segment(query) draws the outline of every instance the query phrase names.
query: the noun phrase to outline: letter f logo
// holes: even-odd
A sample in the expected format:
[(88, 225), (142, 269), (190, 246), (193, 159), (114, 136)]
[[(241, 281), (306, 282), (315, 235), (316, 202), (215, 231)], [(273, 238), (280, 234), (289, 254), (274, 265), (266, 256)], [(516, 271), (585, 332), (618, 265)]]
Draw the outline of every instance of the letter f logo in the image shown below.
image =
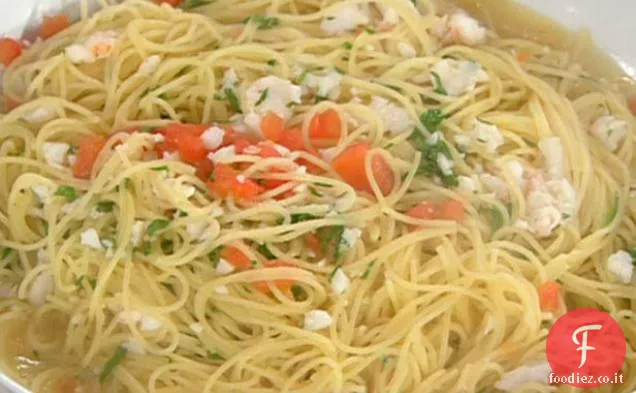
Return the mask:
[[(575, 330), (572, 335), (572, 339), (574, 343), (581, 346), (577, 348), (577, 351), (581, 351), (581, 362), (578, 368), (581, 368), (586, 363), (587, 351), (590, 350), (596, 350), (596, 348), (591, 346), (587, 346), (588, 338), (588, 331), (593, 330), (601, 330), (602, 326), (603, 325), (598, 324), (594, 325), (588, 325), (582, 326)], [(577, 337), (582, 331), (582, 340), (580, 343)]]

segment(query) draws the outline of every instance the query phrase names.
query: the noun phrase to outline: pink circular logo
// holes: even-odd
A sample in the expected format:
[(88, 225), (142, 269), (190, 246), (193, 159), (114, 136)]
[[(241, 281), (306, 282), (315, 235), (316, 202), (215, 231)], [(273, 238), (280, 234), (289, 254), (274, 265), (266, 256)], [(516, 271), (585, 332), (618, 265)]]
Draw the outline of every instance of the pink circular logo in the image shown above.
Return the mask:
[(566, 383), (573, 386), (583, 388), (591, 388), (610, 383), (623, 383), (623, 378), (618, 374), (626, 356), (626, 341), (620, 325), (608, 314), (595, 309), (584, 308), (570, 311), (558, 319), (549, 332), (546, 345), (547, 358), (553, 372), (550, 378), (550, 383)]

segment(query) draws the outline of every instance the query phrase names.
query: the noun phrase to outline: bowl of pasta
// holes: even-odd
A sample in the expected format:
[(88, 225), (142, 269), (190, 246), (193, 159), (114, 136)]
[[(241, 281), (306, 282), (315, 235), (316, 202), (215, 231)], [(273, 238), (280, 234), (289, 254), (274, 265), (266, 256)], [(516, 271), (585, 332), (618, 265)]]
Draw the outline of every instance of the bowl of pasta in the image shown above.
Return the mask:
[(594, 1), (561, 2), (527, 1), (534, 9), (510, 0), (328, 0), (128, 0), (121, 2), (24, 2), (6, 11), (0, 53), (0, 393), (230, 392), (289, 393), (568, 392), (572, 386), (552, 383), (553, 359), (546, 359), (546, 340), (552, 326), (569, 311), (584, 308), (601, 310), (618, 324), (626, 343), (620, 384), (601, 386), (598, 391), (628, 393), (636, 389), (636, 277), (636, 208), (634, 170), (636, 94), (631, 65), (636, 63), (628, 41), (613, 38), (635, 29), (626, 21), (608, 25), (596, 21), (636, 7), (616, 0), (599, 12)]

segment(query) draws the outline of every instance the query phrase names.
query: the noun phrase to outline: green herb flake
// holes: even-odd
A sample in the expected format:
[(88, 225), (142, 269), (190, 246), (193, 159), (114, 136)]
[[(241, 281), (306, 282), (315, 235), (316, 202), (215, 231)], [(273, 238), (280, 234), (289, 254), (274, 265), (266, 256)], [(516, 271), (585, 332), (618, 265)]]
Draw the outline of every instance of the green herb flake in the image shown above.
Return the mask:
[(4, 260), (5, 259), (9, 257), (13, 252), (14, 251), (12, 248), (6, 247), (4, 248), (3, 248), (0, 254), (0, 259)]
[(619, 206), (619, 199), (620, 198), (616, 197), (614, 203), (611, 208), (605, 220), (605, 224), (603, 225), (607, 226), (611, 224), (616, 218), (618, 214)]
[(504, 226), (506, 222), (504, 214), (500, 210), (495, 207), (488, 208), (483, 208), (479, 210), (488, 220), (492, 229), (493, 234), (494, 233)]
[(58, 187), (58, 188), (55, 193), (56, 196), (61, 196), (65, 198), (69, 203), (73, 202), (78, 199), (79, 196), (77, 191), (74, 187), (66, 185), (65, 185)]
[(260, 96), (255, 104), (255, 106), (259, 106), (260, 105), (267, 100), (269, 89), (270, 88), (267, 88), (262, 91)]
[(258, 252), (262, 254), (264, 256), (269, 260), (273, 260), (277, 258), (269, 249), (266, 243), (259, 243), (257, 247)]
[(152, 243), (148, 241), (146, 241), (142, 243), (142, 244), (138, 249), (137, 247), (137, 251), (141, 252), (142, 254), (146, 256), (150, 254), (152, 249)]
[(344, 226), (341, 225), (337, 226), (331, 226), (325, 227), (318, 229), (317, 233), (319, 237), (321, 250), (324, 254), (329, 255), (335, 255), (337, 258), (338, 250), (343, 239)]
[(161, 241), (160, 246), (164, 254), (169, 255), (173, 254), (174, 252), (174, 243), (172, 240), (166, 239)]
[(164, 92), (164, 93), (159, 94), (157, 97), (163, 100), (167, 100), (169, 98), (168, 94)]
[(344, 49), (351, 50), (353, 47), (353, 43), (352, 43), (348, 41), (346, 42), (344, 42), (343, 45), (342, 45)]
[(420, 116), (420, 121), (425, 128), (431, 133), (433, 133), (440, 130), (442, 122), (448, 117), (443, 114), (441, 110), (437, 109), (433, 109), (425, 112)]
[(124, 182), (125, 188), (132, 191), (133, 189), (134, 191), (134, 184), (131, 178), (125, 178)]
[(97, 203), (96, 207), (96, 211), (101, 213), (105, 213), (112, 212), (113, 208), (115, 204), (113, 201), (101, 201)]
[(291, 290), (294, 300), (299, 301), (303, 301), (307, 299), (307, 294), (303, 287), (299, 285), (292, 285)]
[(225, 361), (226, 359), (221, 355), (217, 352), (213, 352), (207, 351), (207, 356), (206, 354), (207, 359), (215, 361)]
[(153, 236), (168, 226), (171, 223), (167, 220), (163, 219), (154, 219), (148, 226), (146, 230), (146, 232), (149, 236)]
[(317, 189), (313, 187), (309, 187), (309, 191), (311, 195), (318, 197), (322, 197), (323, 195), (322, 193), (317, 190)]
[(266, 63), (268, 66), (273, 67), (277, 65), (278, 63), (276, 59), (269, 59)]
[(173, 294), (176, 295), (176, 292), (174, 287), (171, 283), (167, 282), (161, 282), (160, 284), (166, 288), (169, 291)]
[(316, 95), (315, 100), (315, 102), (316, 104), (321, 102), (323, 101), (327, 101), (328, 99), (328, 97), (324, 96)]
[(636, 247), (634, 248), (632, 248), (626, 251), (632, 256), (632, 259), (636, 261)]
[(339, 268), (340, 270), (341, 266), (340, 264), (336, 264), (336, 265), (332, 271), (330, 273), (328, 278), (330, 282), (333, 278), (338, 270)]
[(97, 284), (97, 280), (93, 278), (88, 277), (84, 275), (83, 275), (78, 278), (77, 278), (75, 282), (76, 286), (81, 287), (83, 286), (83, 281), (87, 281), (91, 288), (95, 289)]
[(308, 75), (308, 73), (307, 71), (303, 71), (300, 76), (299, 75), (298, 82), (299, 84), (303, 84), (305, 80)]
[(439, 94), (442, 95), (448, 95), (448, 94), (444, 87), (440, 77), (437, 73), (433, 72), (430, 73), (434, 76), (435, 84), (435, 88), (434, 92)]
[(376, 32), (377, 31), (373, 28), (369, 27), (365, 27), (365, 31), (369, 34), (375, 34)]
[(280, 25), (280, 19), (276, 17), (270, 17), (263, 15), (255, 15), (248, 18), (248, 21), (255, 24), (258, 29), (270, 29), (276, 27)]
[(234, 112), (242, 114), (243, 113), (240, 104), (240, 102), (233, 88), (226, 88), (225, 87), (224, 92), (229, 102), (231, 107)]
[(213, 266), (213, 267), (217, 267), (221, 257), (221, 254), (224, 248), (224, 246), (218, 246), (208, 254), (208, 258), (211, 262)]
[(361, 276), (362, 279), (367, 279), (369, 276), (372, 270), (375, 263), (375, 261), (371, 261), (373, 262), (370, 262), (366, 269)]
[(299, 213), (295, 214), (291, 214), (291, 223), (293, 224), (301, 222), (313, 220), (317, 218), (316, 216), (306, 213)]
[(459, 183), (457, 175), (453, 173), (449, 174), (444, 174), (440, 168), (438, 162), (438, 155), (441, 154), (445, 155), (449, 159), (453, 158), (446, 142), (440, 138), (435, 143), (431, 144), (424, 135), (417, 130), (414, 131), (409, 138), (409, 140), (416, 149), (422, 153), (421, 161), (420, 162), (417, 173), (432, 176), (439, 176), (445, 186), (450, 187), (456, 187)]
[(161, 165), (163, 166), (152, 167), (151, 170), (156, 171), (169, 171), (169, 167), (166, 165)]
[(185, 0), (182, 6), (182, 8), (188, 10), (188, 9), (192, 9), (211, 4), (212, 2), (213, 1), (199, 0)]
[(112, 372), (125, 358), (127, 353), (127, 349), (119, 346), (115, 353), (105, 364), (100, 374), (99, 379), (100, 383), (103, 383)]

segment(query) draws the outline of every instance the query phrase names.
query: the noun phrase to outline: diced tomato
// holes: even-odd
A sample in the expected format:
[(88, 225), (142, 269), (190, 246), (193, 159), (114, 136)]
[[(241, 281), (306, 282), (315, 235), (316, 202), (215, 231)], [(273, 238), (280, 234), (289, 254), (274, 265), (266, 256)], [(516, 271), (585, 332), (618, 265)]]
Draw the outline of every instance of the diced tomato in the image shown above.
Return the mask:
[[(255, 288), (262, 292), (267, 294), (271, 293), (270, 285), (274, 286), (284, 293), (289, 294), (292, 286), (294, 284), (294, 280), (288, 279), (281, 279), (270, 281), (269, 280), (263, 281), (255, 281), (253, 284)], [(278, 260), (273, 260), (264, 263), (265, 268), (290, 267), (294, 267), (296, 266), (286, 261)]]
[(465, 218), (465, 213), (464, 206), (461, 201), (455, 200), (448, 200), (443, 203), (439, 205), (437, 211), (436, 218), (446, 220), (452, 220), (458, 222), (462, 222)]
[(310, 124), (309, 135), (312, 143), (316, 143), (322, 146), (332, 146), (337, 142), (341, 135), (342, 129), (341, 119), (336, 110), (332, 109), (327, 110), (318, 114), (313, 117)]
[(636, 115), (636, 94), (628, 99), (628, 105), (631, 112), (635, 117)]
[(248, 201), (254, 199), (263, 192), (263, 188), (251, 179), (243, 179), (240, 182), (238, 177), (240, 173), (228, 165), (218, 164), (214, 166), (213, 179), (208, 181), (207, 185), (210, 191), (223, 198), (227, 197), (231, 195), (237, 200)]
[(302, 150), (306, 150), (306, 145), (302, 134), (302, 130), (298, 128), (291, 129), (285, 130), (282, 134), (278, 143), (292, 151)]
[(17, 58), (21, 55), (23, 47), (21, 43), (14, 39), (5, 37), (0, 39), (0, 63), (6, 67), (7, 67)]
[(85, 179), (89, 179), (98, 156), (105, 145), (107, 141), (106, 137), (99, 135), (89, 135), (84, 137), (80, 142), (76, 160), (72, 169), (75, 177)]
[(249, 269), (252, 265), (251, 260), (241, 251), (236, 247), (228, 246), (224, 247), (221, 253), (221, 257), (230, 263), (238, 269), (242, 270)]
[(265, 139), (272, 141), (276, 143), (280, 141), (284, 132), (285, 120), (273, 112), (268, 112), (262, 119), (260, 124), (262, 133)]
[[(372, 145), (365, 143), (358, 143), (347, 148), (333, 160), (332, 165), (334, 169), (343, 179), (346, 182), (358, 190), (372, 193), (371, 183), (366, 173), (365, 166), (366, 157), (371, 153)], [(383, 195), (388, 195), (393, 188), (395, 181), (392, 169), (382, 156), (376, 154), (372, 157), (371, 164), (372, 173)]]
[(207, 181), (214, 170), (214, 164), (209, 159), (205, 158), (205, 159), (199, 161), (194, 165), (196, 169), (195, 174), (197, 177), (203, 181)]
[(542, 311), (547, 312), (558, 313), (560, 309), (561, 303), (561, 295), (560, 291), (561, 287), (560, 284), (555, 281), (547, 281), (539, 286), (538, 290), (540, 303), (540, 307)]
[(243, 134), (236, 131), (232, 127), (228, 126), (223, 128), (225, 132), (222, 147), (225, 147), (231, 145), (236, 145), (237, 141), (246, 140), (250, 142), (251, 144), (255, 144), (259, 142), (259, 139), (252, 135), (248, 134)]
[(55, 381), (54, 386), (53, 393), (74, 393), (80, 390), (80, 385), (76, 377), (69, 377), (63, 376)]
[[(453, 220), (461, 223), (465, 218), (465, 212), (463, 204), (459, 201), (455, 200), (448, 200), (440, 204), (431, 201), (425, 200), (409, 210), (406, 214), (411, 217), (423, 220), (433, 220), (437, 219), (448, 220)], [(415, 226), (411, 229), (414, 230), (419, 227)]]
[(40, 29), (39, 36), (44, 39), (47, 39), (64, 30), (68, 28), (71, 24), (69, 19), (66, 15), (60, 14), (59, 15), (49, 16), (44, 16), (42, 24)]
[(265, 158), (278, 158), (282, 157), (278, 150), (276, 150), (272, 144), (267, 142), (261, 142), (256, 146), (258, 146), (260, 150), (258, 154), (260, 157)]
[(438, 208), (437, 204), (433, 202), (429, 201), (423, 201), (417, 205), (409, 210), (406, 214), (411, 217), (423, 220), (433, 220), (437, 216)]
[(316, 233), (306, 233), (303, 237), (304, 241), (308, 248), (314, 252), (317, 256), (321, 255), (322, 253), (320, 238)]
[(235, 150), (237, 154), (243, 154), (245, 149), (252, 145), (251, 141), (246, 138), (239, 138), (234, 141), (233, 145), (235, 146)]
[(521, 64), (525, 64), (526, 63), (530, 60), (531, 56), (530, 52), (522, 50), (517, 52), (516, 57), (517, 61)]
[[(263, 178), (260, 182), (263, 187), (268, 190), (271, 190), (283, 185), (287, 183), (289, 181), (287, 180), (267, 178)], [(287, 170), (282, 168), (271, 168), (269, 173), (283, 173), (287, 172)]]
[[(179, 153), (181, 159), (185, 162), (193, 164), (198, 162), (207, 157), (208, 151), (205, 147), (200, 137), (201, 135), (210, 126), (197, 124), (185, 124), (175, 123), (169, 125), (163, 132), (165, 139), (164, 146), (168, 147), (174, 146)], [(159, 147), (161, 150), (163, 147)]]
[(171, 5), (172, 7), (176, 7), (181, 4), (183, 0), (154, 0), (152, 1), (156, 4), (163, 4), (165, 3)]
[(10, 111), (20, 106), (21, 104), (20, 100), (15, 99), (10, 96), (6, 95), (4, 95), (5, 111)]

